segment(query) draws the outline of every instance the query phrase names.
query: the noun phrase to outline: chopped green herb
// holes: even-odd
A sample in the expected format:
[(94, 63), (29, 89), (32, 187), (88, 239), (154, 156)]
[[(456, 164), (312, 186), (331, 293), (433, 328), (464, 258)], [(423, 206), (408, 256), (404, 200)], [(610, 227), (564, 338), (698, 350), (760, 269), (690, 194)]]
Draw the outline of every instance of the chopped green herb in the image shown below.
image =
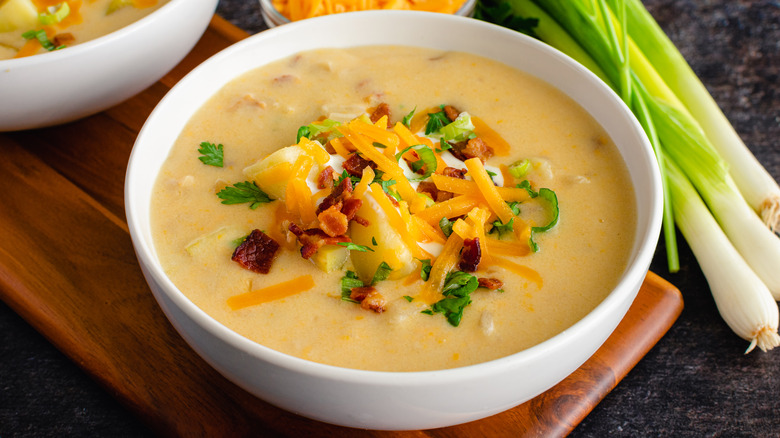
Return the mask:
[(201, 155), (198, 159), (205, 164), (217, 167), (223, 167), (223, 162), (224, 152), (222, 144), (217, 145), (207, 142), (201, 142), (198, 151)]
[(513, 227), (514, 217), (508, 221), (510, 222), (505, 224), (498, 220), (494, 221), (491, 228), (490, 233), (498, 233), (500, 239), (506, 235), (513, 233)]
[(247, 235), (239, 238), (235, 239), (231, 242), (235, 248), (239, 246), (247, 239), (248, 235)]
[(442, 217), (442, 218), (439, 222), (439, 226), (442, 231), (446, 237), (449, 237), (452, 233), (453, 222), (451, 221), (446, 217)]
[(432, 266), (431, 260), (429, 259), (418, 259), (421, 263), (421, 276), (422, 280), (427, 281), (429, 277)]
[(337, 244), (341, 246), (348, 248), (346, 249), (362, 252), (374, 252), (374, 250), (369, 247), (363, 245), (359, 245), (352, 242), (338, 242)]
[(232, 186), (226, 187), (216, 194), (222, 200), (222, 204), (232, 205), (233, 204), (250, 203), (250, 209), (256, 209), (260, 204), (274, 201), (270, 197), (257, 186), (254, 182), (246, 181), (237, 183)]
[(392, 271), (392, 269), (386, 262), (382, 261), (377, 268), (373, 277), (370, 284), (373, 285), (381, 281), (386, 280)]
[(514, 202), (508, 202), (509, 201), (506, 202), (511, 210), (515, 216), (519, 215), (521, 210), (520, 205), (521, 203), (516, 201)]
[(372, 240), (371, 238), (372, 244), (373, 246), (377, 246), (377, 242), (375, 237), (372, 236)]
[(442, 134), (442, 138), (448, 141), (453, 141), (460, 142), (475, 137), (474, 131), (474, 126), (471, 120), (471, 116), (466, 112), (462, 112), (455, 120), (450, 123), (449, 122), (438, 131)]
[(43, 48), (49, 51), (59, 50), (60, 49), (65, 48), (65, 45), (55, 46), (54, 43), (49, 40), (46, 34), (45, 30), (30, 30), (22, 34), (22, 37), (26, 39), (26, 40), (37, 39)]
[(296, 144), (300, 142), (301, 138), (310, 138), (311, 134), (311, 130), (310, 130), (309, 126), (300, 126), (298, 130), (296, 136)]
[(357, 303), (357, 301), (350, 298), (352, 288), (364, 286), (363, 282), (359, 280), (358, 276), (355, 272), (347, 270), (341, 281), (341, 296), (342, 300)]
[(341, 137), (342, 135), (336, 128), (342, 124), (340, 122), (329, 119), (325, 119), (325, 120), (314, 122), (308, 125), (303, 126), (298, 129), (296, 142), (300, 142), (300, 138), (305, 137), (314, 140), (320, 141), (323, 145), (334, 138)]
[(428, 135), (439, 132), (441, 128), (450, 123), (449, 119), (447, 117), (445, 112), (443, 111), (444, 105), (440, 105), (441, 111), (433, 113), (428, 113), (429, 119), (426, 124), (425, 131), (425, 135)]
[(441, 153), (448, 150), (452, 149), (452, 145), (449, 143), (443, 138), (441, 138), (439, 143), (440, 147), (436, 149), (436, 152)]
[(451, 325), (457, 327), (461, 321), (465, 307), (471, 303), (470, 294), (477, 289), (479, 284), (477, 277), (462, 271), (453, 271), (447, 275), (442, 293), (446, 297), (432, 305), (431, 308), (422, 312), (427, 314), (442, 313)]
[(373, 146), (377, 148), (386, 149), (387, 147), (387, 146), (381, 143), (377, 142), (372, 142)]
[(413, 117), (416, 111), (416, 105), (413, 110), (403, 117), (402, 122), (402, 124), (408, 128), (410, 127), (410, 124)]
[(403, 296), (403, 297), (406, 301), (411, 302), (412, 302), (414, 298), (410, 296), (406, 295)]

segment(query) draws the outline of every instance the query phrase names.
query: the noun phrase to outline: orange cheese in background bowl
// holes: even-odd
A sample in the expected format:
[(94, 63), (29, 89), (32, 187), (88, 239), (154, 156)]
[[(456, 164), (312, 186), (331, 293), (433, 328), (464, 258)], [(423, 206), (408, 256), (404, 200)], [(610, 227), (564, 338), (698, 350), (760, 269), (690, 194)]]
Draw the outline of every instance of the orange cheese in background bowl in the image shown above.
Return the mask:
[(434, 12), (467, 16), (472, 16), (477, 0), (260, 0), (263, 19), (270, 28), (293, 21), (297, 21), (308, 18), (339, 13), (369, 10), (406, 10)]

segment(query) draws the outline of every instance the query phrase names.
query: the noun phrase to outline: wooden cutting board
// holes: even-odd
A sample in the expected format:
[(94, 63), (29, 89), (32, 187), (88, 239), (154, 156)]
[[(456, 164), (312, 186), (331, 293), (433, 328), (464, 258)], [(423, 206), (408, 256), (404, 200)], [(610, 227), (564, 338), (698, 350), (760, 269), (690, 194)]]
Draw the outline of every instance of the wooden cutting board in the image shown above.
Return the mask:
[(13, 133), (0, 133), (0, 148), (4, 156), (0, 163), (0, 229), (0, 297), (45, 337), (95, 379), (151, 429), (162, 436), (376, 436), (387, 437), (438, 436), (457, 437), (492, 436), (563, 436), (569, 433), (669, 329), (684, 307), (679, 290), (650, 271), (633, 305), (614, 333), (595, 355), (567, 379), (537, 398), (493, 417), (458, 426), (428, 431), (386, 432), (347, 429), (302, 418), (261, 401), (224, 379), (193, 352), (167, 321), (143, 279), (135, 257), (125, 221), (123, 187), (126, 165), (135, 137), (154, 106), (184, 74), (216, 52), (248, 35), (219, 17), (214, 17), (207, 32), (188, 57), (158, 83), (122, 104), (84, 120), (52, 128)]

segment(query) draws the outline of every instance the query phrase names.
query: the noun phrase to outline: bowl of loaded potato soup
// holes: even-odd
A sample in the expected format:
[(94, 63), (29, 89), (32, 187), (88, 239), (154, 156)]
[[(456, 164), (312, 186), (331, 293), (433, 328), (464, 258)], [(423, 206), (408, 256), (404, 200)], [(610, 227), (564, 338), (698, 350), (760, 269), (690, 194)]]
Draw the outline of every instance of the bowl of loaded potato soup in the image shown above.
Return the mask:
[(643, 282), (658, 238), (662, 198), (658, 167), (643, 131), (619, 98), (603, 83), (572, 60), (531, 38), (478, 20), (438, 13), (406, 11), (367, 11), (317, 17), (268, 30), (229, 47), (192, 71), (163, 98), (138, 135), (128, 166), (125, 195), (128, 223), (140, 265), (162, 310), (192, 348), (227, 378), (261, 399), (306, 417), (343, 426), (373, 429), (424, 429), (458, 424), (493, 415), (538, 396), (573, 372), (599, 348), (623, 317)]
[(69, 122), (98, 112), (123, 101), (151, 85), (176, 65), (193, 47), (205, 30), (216, 8), (217, 0), (75, 0), (0, 0), (0, 112), (0, 132), (37, 128)]

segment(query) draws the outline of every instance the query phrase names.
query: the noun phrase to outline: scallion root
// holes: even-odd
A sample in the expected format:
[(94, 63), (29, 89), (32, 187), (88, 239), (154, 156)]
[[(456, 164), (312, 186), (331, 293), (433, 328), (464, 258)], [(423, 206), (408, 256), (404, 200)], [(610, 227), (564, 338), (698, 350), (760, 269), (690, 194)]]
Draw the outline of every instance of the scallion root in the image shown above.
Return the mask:
[(760, 208), (760, 215), (762, 220), (770, 230), (776, 233), (780, 232), (780, 195), (774, 195), (764, 200)]
[(775, 347), (780, 346), (780, 335), (778, 335), (777, 329), (764, 326), (756, 331), (758, 332), (753, 337), (749, 346), (745, 353), (746, 354), (750, 353), (755, 347), (757, 347), (764, 352), (771, 350)]

